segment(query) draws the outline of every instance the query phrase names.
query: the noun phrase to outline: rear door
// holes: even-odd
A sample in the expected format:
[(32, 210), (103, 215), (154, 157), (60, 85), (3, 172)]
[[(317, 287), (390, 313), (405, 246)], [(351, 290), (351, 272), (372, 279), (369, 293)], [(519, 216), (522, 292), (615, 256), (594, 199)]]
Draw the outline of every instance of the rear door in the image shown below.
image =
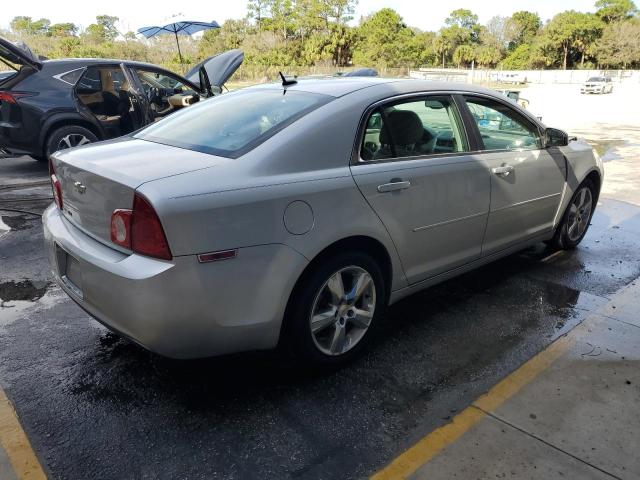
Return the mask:
[(552, 230), (555, 217), (558, 210), (566, 178), (566, 161), (562, 155), (552, 155), (543, 146), (542, 134), (537, 125), (528, 119), (505, 101), (479, 96), (464, 96), (469, 114), (466, 118), (471, 122), (470, 128), (478, 138), (480, 152), (474, 156), (486, 163), (491, 179), (491, 207), (483, 247), (483, 254), (488, 255)]
[(468, 153), (468, 143), (459, 113), (452, 98), (447, 95), (421, 95), (385, 102), (374, 106), (368, 111), (365, 124), (362, 129), (359, 156), (352, 164), (351, 170), (356, 183), (391, 235), (403, 264), (408, 281), (415, 283), (479, 258), (490, 203), (490, 179), (485, 164)]

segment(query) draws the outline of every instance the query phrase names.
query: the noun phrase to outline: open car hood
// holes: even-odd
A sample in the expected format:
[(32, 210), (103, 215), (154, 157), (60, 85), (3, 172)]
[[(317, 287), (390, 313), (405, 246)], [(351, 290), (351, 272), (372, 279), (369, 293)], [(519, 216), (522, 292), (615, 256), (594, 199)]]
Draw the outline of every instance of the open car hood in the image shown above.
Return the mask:
[(0, 58), (14, 65), (28, 66), (40, 70), (42, 67), (42, 63), (26, 44), (21, 42), (13, 43), (3, 38), (0, 38)]
[(241, 65), (244, 59), (244, 54), (242, 50), (237, 49), (233, 49), (208, 58), (204, 60), (189, 70), (185, 76), (186, 79), (204, 89), (206, 88), (206, 85), (201, 85), (200, 78), (200, 70), (203, 69), (209, 82), (210, 86), (221, 88)]

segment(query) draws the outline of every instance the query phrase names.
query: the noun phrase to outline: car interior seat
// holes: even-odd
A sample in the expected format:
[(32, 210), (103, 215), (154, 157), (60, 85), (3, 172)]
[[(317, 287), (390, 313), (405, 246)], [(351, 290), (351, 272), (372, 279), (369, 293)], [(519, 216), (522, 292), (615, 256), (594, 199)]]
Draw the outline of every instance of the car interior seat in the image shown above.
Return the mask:
[(419, 116), (415, 112), (408, 110), (390, 110), (385, 116), (386, 123), (379, 136), (381, 147), (375, 154), (374, 159), (392, 158), (393, 154), (393, 150), (391, 146), (392, 140), (395, 146), (395, 157), (405, 157), (419, 155), (423, 153), (420, 149), (415, 147), (420, 145), (425, 131)]

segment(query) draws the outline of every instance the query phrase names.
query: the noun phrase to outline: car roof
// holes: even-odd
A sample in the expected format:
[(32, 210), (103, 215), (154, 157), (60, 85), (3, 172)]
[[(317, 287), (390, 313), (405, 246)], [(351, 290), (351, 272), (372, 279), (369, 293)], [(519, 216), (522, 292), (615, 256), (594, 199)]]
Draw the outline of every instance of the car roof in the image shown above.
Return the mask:
[[(495, 96), (498, 92), (490, 89), (464, 83), (431, 81), (425, 80), (372, 77), (335, 77), (318, 79), (312, 78), (298, 79), (297, 83), (286, 87), (286, 90), (300, 91), (339, 97), (373, 86), (388, 86), (391, 93), (394, 89), (394, 84), (402, 83), (403, 90), (408, 91), (414, 90), (415, 92), (442, 91), (480, 93)], [(283, 90), (283, 85), (277, 82), (248, 87), (247, 90), (260, 89)]]
[(119, 64), (124, 63), (128, 65), (131, 65), (150, 68), (158, 68), (165, 69), (156, 65), (148, 63), (136, 61), (118, 59), (102, 58), (64, 58), (62, 59), (44, 60), (42, 65), (57, 66), (68, 66), (72, 68), (79, 68), (85, 66), (103, 64)]

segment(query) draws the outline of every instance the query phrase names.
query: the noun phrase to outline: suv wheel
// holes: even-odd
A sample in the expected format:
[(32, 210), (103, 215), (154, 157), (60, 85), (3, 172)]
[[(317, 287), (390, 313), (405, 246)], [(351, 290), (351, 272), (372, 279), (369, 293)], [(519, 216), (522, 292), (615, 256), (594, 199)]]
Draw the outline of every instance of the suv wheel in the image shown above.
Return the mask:
[(285, 334), (290, 351), (297, 357), (313, 365), (320, 366), (334, 366), (349, 361), (363, 349), (386, 303), (386, 292), (382, 273), (375, 260), (365, 253), (355, 252), (345, 252), (319, 264), (293, 292), (285, 321), (288, 328)]
[(54, 130), (49, 136), (46, 142), (45, 148), (46, 158), (47, 160), (54, 152), (92, 143), (98, 141), (98, 139), (94, 133), (83, 127), (75, 125), (67, 125)]

